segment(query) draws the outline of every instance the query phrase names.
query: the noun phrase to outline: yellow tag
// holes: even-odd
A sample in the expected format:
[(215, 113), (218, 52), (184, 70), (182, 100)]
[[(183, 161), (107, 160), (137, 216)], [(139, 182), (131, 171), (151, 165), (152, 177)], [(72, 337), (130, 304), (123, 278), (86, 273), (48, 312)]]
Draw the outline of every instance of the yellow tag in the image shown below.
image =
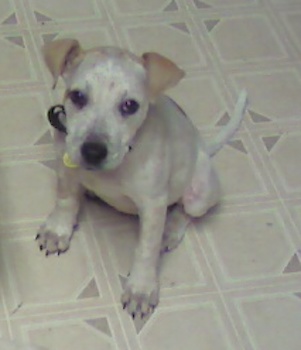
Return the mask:
[(63, 157), (63, 162), (66, 167), (71, 168), (77, 168), (78, 166), (77, 164), (73, 163), (68, 154), (69, 153), (65, 153)]

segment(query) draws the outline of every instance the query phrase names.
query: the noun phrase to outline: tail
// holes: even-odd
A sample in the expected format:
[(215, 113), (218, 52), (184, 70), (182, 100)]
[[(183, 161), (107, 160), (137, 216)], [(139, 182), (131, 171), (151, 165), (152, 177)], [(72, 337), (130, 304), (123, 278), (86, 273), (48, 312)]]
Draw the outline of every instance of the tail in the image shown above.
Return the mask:
[(212, 142), (207, 145), (208, 152), (210, 156), (214, 156), (227, 142), (231, 139), (238, 129), (244, 116), (247, 105), (247, 93), (244, 89), (240, 94), (237, 102), (235, 108), (233, 116), (228, 123), (220, 132)]

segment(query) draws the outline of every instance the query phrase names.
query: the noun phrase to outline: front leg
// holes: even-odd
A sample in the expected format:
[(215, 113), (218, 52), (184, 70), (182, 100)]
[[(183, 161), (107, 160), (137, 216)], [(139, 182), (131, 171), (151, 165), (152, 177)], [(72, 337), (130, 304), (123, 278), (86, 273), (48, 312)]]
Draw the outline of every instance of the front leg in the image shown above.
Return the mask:
[(57, 193), (56, 205), (46, 220), (41, 226), (36, 237), (40, 250), (45, 250), (47, 255), (56, 253), (59, 254), (66, 251), (69, 247), (74, 229), (77, 224), (77, 218), (80, 206), (80, 198), (82, 193), (82, 189), (79, 182), (77, 171), (74, 169), (70, 169), (65, 167), (61, 160), (59, 162), (58, 176)]
[(167, 198), (153, 198), (142, 205), (139, 212), (140, 226), (140, 232), (138, 245), (136, 249), (133, 263), (130, 274), (126, 282), (124, 290), (121, 299), (124, 308), (126, 308), (133, 318), (137, 315), (144, 316), (152, 312), (157, 305), (159, 300), (158, 262), (159, 264), (160, 251), (165, 222), (167, 205)]

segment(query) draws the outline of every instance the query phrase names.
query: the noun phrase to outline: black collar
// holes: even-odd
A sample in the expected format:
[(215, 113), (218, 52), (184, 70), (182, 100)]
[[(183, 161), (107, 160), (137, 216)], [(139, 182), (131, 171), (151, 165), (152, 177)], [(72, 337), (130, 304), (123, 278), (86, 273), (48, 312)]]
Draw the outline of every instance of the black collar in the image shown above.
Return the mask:
[(60, 132), (67, 134), (67, 130), (65, 126), (62, 122), (62, 120), (66, 115), (65, 110), (63, 105), (53, 105), (48, 111), (47, 116), (48, 114), (48, 119), (51, 125)]

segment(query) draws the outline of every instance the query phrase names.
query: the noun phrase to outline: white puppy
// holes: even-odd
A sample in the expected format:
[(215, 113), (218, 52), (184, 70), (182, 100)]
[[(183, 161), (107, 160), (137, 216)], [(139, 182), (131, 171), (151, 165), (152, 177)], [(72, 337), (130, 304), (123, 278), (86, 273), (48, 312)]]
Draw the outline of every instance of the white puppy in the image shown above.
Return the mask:
[(57, 201), (54, 209), (39, 231), (37, 238), (41, 250), (45, 249), (47, 254), (64, 252), (68, 249), (77, 218), (83, 189), (87, 189), (121, 212), (140, 215), (140, 239), (134, 255), (133, 264), (121, 300), (123, 305), (133, 317), (146, 315), (154, 309), (159, 299), (158, 266), (160, 252), (174, 249), (182, 239), (191, 217), (200, 217), (219, 201), (220, 186), (210, 158), (236, 131), (243, 116), (246, 103), (246, 92), (241, 93), (233, 118), (211, 145), (205, 145), (201, 139), (198, 131), (175, 103), (163, 94), (165, 90), (176, 85), (185, 73), (168, 59), (156, 53), (146, 53), (140, 57), (120, 48), (104, 47), (84, 51), (76, 40), (67, 39), (51, 42), (44, 47), (45, 62), (53, 76), (55, 85), (60, 75), (67, 85), (64, 102), (66, 117), (62, 122), (67, 134), (56, 132), (55, 139), (59, 158)]

